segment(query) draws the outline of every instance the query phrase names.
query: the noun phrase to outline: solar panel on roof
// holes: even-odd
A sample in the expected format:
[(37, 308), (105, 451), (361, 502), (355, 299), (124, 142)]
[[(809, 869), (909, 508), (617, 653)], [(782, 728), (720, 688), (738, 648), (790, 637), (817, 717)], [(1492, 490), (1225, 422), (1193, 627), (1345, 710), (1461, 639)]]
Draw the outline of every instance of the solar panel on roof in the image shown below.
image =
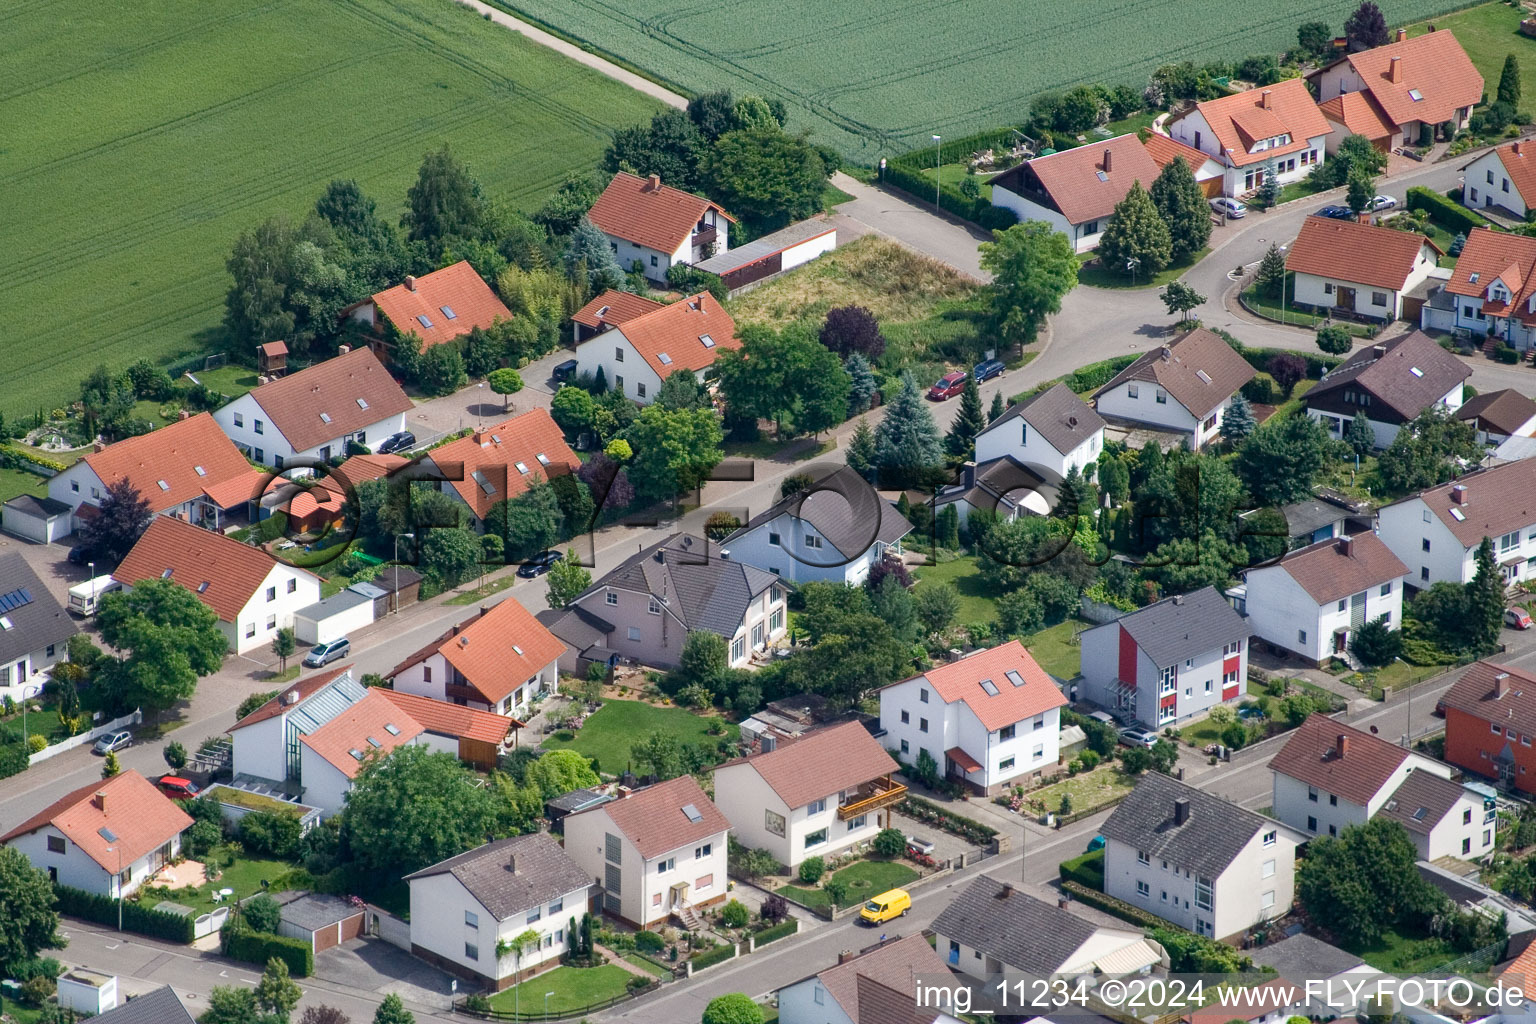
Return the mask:
[(32, 603), (33, 599), (29, 589), (24, 587), (12, 590), (0, 596), (0, 610), (9, 611)]
[(994, 696), (999, 695), (999, 690), (995, 683), (992, 679), (986, 679), (981, 681), (980, 686), (989, 696)]
[(432, 321), (425, 315), (417, 315), (416, 318), (423, 328), (431, 329), (433, 326)]
[(686, 805), (681, 809), (690, 822), (695, 823), (702, 821), (702, 816), (695, 805), (691, 803)]

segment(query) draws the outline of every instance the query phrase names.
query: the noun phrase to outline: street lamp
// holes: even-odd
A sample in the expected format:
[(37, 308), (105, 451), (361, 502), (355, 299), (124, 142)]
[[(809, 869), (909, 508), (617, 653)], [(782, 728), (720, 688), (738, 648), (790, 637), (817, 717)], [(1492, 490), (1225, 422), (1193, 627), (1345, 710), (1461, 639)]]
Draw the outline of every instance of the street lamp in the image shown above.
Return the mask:
[[(1282, 324), (1286, 324), (1286, 293), (1289, 282), (1288, 279), (1288, 272), (1283, 269), (1282, 274), (1281, 300), (1282, 304), (1282, 316), (1281, 320)], [(1276, 251), (1283, 257), (1289, 247), (1281, 244)]]
[(936, 210), (940, 204), (941, 164), (941, 136), (934, 133), (931, 137), (936, 146), (935, 165), (936, 178), (935, 183), (935, 202)]
[(545, 993), (544, 1000), (544, 1016), (546, 1023), (548, 1020), (549, 1013), (548, 1008), (548, 999), (555, 993), (552, 991)]
[(397, 535), (394, 539), (394, 604), (393, 613), (398, 615), (399, 605), (399, 585), (398, 574), (399, 562), (398, 547), (399, 541), (402, 537), (411, 539), (414, 543), (415, 537), (414, 533), (409, 532)]

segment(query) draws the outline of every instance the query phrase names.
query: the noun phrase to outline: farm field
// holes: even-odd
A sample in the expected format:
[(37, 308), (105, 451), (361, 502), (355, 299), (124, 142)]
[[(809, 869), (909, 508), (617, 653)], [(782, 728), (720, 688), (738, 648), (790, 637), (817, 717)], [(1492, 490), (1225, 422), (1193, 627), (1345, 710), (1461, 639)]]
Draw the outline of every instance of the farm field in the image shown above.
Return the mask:
[[(955, 137), (1019, 121), (1038, 92), (1094, 81), (1142, 85), (1156, 67), (1166, 62), (1277, 53), (1294, 44), (1297, 24), (1322, 19), (1337, 33), (1353, 4), (1314, 0), (1259, 7), (1236, 0), (1108, 0), (1086, 18), (1081, 7), (1048, 0), (954, 0), (938, 5), (921, 0), (786, 0), (770, 10), (748, 0), (679, 4), (661, 0), (496, 0), (504, 6), (693, 93), (728, 87), (736, 92), (779, 96), (793, 108), (791, 123), (864, 165), (927, 143), (931, 134)], [(1393, 26), (1415, 22), (1456, 6), (1455, 0), (1385, 0), (1382, 10)]]
[(163, 360), (202, 351), (217, 340), (227, 282), (224, 262), (236, 235), (274, 213), (300, 218), (330, 179), (356, 178), (390, 217), (397, 216), (424, 153), (448, 142), (495, 199), (535, 208), (569, 170), (595, 167), (613, 127), (647, 119), (658, 103), (446, 0), (261, 0), (235, 5), (162, 0), (73, 5), (0, 0), (6, 39), (5, 75), (0, 78), (0, 122), (9, 127), (0, 149), (0, 185), (10, 215), (0, 262), (5, 287), (0, 313), (9, 327), (0, 346), (0, 410), (9, 416), (62, 405), (77, 394), (77, 381), (98, 361), (120, 368), (142, 355)]

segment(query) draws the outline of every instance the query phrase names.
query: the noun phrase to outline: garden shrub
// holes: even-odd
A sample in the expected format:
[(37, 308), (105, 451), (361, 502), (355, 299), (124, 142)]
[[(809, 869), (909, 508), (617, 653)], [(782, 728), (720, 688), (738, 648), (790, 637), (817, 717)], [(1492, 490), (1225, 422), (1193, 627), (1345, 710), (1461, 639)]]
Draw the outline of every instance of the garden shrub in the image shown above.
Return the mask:
[(281, 908), (275, 899), (266, 893), (262, 893), (241, 904), (241, 915), (253, 931), (269, 934), (276, 934), (280, 922)]
[[(144, 907), (132, 901), (124, 901), (121, 908), (124, 930), (169, 941), (190, 944), (194, 939), (194, 918), (190, 915), (185, 917)], [(59, 914), (80, 918), (100, 924), (115, 926), (118, 920), (119, 905), (117, 900), (104, 896), (65, 886), (55, 886)]]
[(811, 856), (800, 863), (798, 870), (798, 878), (807, 885), (815, 885), (825, 872), (825, 864), (823, 858), (816, 856)]
[(1104, 854), (1102, 848), (1062, 862), (1059, 866), (1060, 877), (1064, 882), (1069, 880), (1096, 890), (1102, 890), (1104, 882), (1103, 868)]
[(1406, 197), (1407, 210), (1425, 210), (1433, 220), (1448, 231), (1468, 232), (1474, 228), (1487, 226), (1487, 221), (1479, 215), (1438, 192), (1421, 186), (1407, 188)]
[[(273, 957), (285, 962), (292, 977), (307, 977), (313, 973), (313, 951), (310, 943), (292, 938), (240, 929), (233, 930), (226, 928), (223, 937), (224, 955), (232, 959), (264, 966)], [(189, 931), (193, 922), (188, 917), (187, 922)]]
[(720, 913), (721, 922), (730, 928), (740, 928), (746, 926), (750, 916), (748, 908), (738, 900), (733, 898), (726, 903)]
[(893, 858), (901, 856), (906, 847), (906, 838), (900, 829), (892, 828), (881, 829), (872, 842), (872, 850), (879, 856)]
[(284, 860), (292, 859), (297, 854), (302, 831), (298, 818), (291, 814), (273, 810), (261, 810), (246, 815), (239, 820), (238, 835), (243, 845), (252, 852)]
[(659, 953), (665, 948), (665, 941), (659, 933), (645, 930), (634, 933), (634, 946), (642, 952)]

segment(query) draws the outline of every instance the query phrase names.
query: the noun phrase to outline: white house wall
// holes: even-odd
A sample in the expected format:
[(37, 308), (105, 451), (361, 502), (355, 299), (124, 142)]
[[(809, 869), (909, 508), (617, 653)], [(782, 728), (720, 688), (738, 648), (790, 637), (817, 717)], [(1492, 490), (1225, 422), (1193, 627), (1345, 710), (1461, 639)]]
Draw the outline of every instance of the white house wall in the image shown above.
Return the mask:
[(813, 976), (778, 990), (779, 1020), (784, 1024), (855, 1024), (829, 991), (822, 984), (819, 977)]
[[(791, 582), (821, 581), (859, 585), (867, 578), (875, 548), (880, 545), (872, 543), (868, 549), (842, 564), (827, 564), (844, 559), (825, 537), (821, 549), (807, 548), (806, 536), (820, 534), (802, 520), (786, 511), (774, 519), (732, 539), (722, 556), (772, 572)], [(779, 544), (771, 543), (770, 534), (779, 536)]]
[[(1096, 407), (1100, 414), (1150, 424), (1190, 435), (1193, 447), (1200, 423), (1184, 406), (1165, 392), (1165, 402), (1158, 402), (1156, 396), (1162, 389), (1155, 382), (1140, 381), (1136, 382), (1124, 382), (1097, 397)], [(1136, 388), (1136, 397), (1129, 396), (1131, 387)]]
[(1464, 188), (1463, 205), (1470, 209), (1479, 210), (1489, 206), (1500, 206), (1523, 218), (1528, 209), (1518, 189), (1508, 176), (1508, 172), (1496, 150), (1489, 150), (1466, 167), (1464, 178)]
[[(1378, 514), (1378, 532), (1381, 539), (1410, 569), (1407, 583), (1423, 590), (1436, 582), (1469, 583), (1475, 571), (1475, 548), (1465, 548), (1436, 515), (1417, 497), (1382, 508)], [(1496, 560), (1500, 562), (1517, 554), (1526, 557), (1536, 554), (1536, 521), (1521, 528), (1520, 544), (1506, 553), (1495, 549)], [(1529, 563), (1519, 566), (1521, 580), (1532, 575)], [(1423, 551), (1423, 540), (1429, 540), (1431, 550)]]
[[(306, 571), (295, 569), (279, 562), (274, 565), (261, 585), (240, 612), (233, 626), (234, 636), (233, 648), (238, 655), (270, 644), (277, 630), (294, 626), (294, 612), (320, 601), (320, 580)], [(267, 596), (268, 588), (276, 588), (271, 601)], [(294, 592), (288, 592), (288, 580), (294, 581)]]
[(1464, 859), (1477, 859), (1491, 852), (1496, 844), (1496, 821), (1485, 821), (1482, 797), (1464, 789), (1456, 803), (1427, 836), (1417, 833), (1411, 834), (1422, 859), (1433, 860), (1446, 856)]
[(365, 627), (374, 621), (373, 602), (364, 602), (320, 618), (311, 618), (295, 615), (294, 622), (295, 637), (300, 642), (314, 645), (345, 637)]
[[(406, 416), (404, 412), (382, 419), (351, 435), (342, 434), (305, 449), (297, 450), (272, 422), (269, 415), (249, 392), (215, 411), (212, 415), (223, 432), (254, 461), (280, 468), (298, 458), (322, 460), (346, 454), (345, 441), (349, 436), (372, 448), (389, 436), (405, 429)], [(258, 449), (261, 457), (256, 459)]]
[[(1352, 616), (1348, 606), (1340, 613), (1336, 602), (1318, 603), (1280, 565), (1249, 570), (1246, 577), (1248, 622), (1255, 634), (1266, 641), (1319, 663), (1333, 655), (1332, 640), (1335, 629), (1349, 627)], [(1391, 629), (1401, 628), (1403, 577), (1389, 580), (1390, 592), (1382, 596), (1380, 583), (1366, 589), (1365, 622), (1387, 614)]]
[[(52, 825), (46, 825), (36, 831), (16, 838), (6, 844), (23, 853), (35, 868), (46, 873), (55, 872), (58, 884), (105, 896), (116, 897), (119, 892), (113, 877), (118, 866), (113, 862), (110, 870), (103, 868)], [(159, 848), (122, 867), (126, 877), (121, 889), (124, 895), (134, 893), (149, 877), (151, 863)], [(64, 839), (66, 848), (64, 853), (54, 853), (47, 849), (48, 836)], [(180, 836), (176, 835), (170, 842), (172, 857), (180, 850)]]
[(344, 808), (346, 795), (350, 790), (352, 781), (307, 745), (300, 742), (300, 761), (304, 803), (320, 809), (322, 817), (330, 817), (338, 813)]
[(1087, 464), (1095, 461), (1102, 450), (1103, 442), (1103, 431), (1099, 430), (1079, 444), (1068, 453), (1061, 453), (1052, 445), (1031, 425), (1024, 423), (1023, 417), (1015, 417), (984, 431), (977, 436), (975, 461), (980, 465), (1011, 455), (1027, 466), (1043, 467), (1060, 477), (1065, 477), (1070, 469), (1076, 467), (1080, 473)]
[[(622, 328), (612, 328), (581, 343), (576, 350), (579, 374), (595, 374), (601, 368), (610, 388), (617, 390), (621, 388), (625, 395), (643, 405), (649, 403), (656, 395), (662, 380), (622, 333)], [(621, 360), (616, 353), (621, 351), (623, 355)]]
[(729, 822), (737, 841), (747, 848), (767, 850), (780, 864), (788, 864), (790, 860), (788, 828), (784, 836), (773, 835), (766, 828), (766, 812), (772, 811), (788, 820), (791, 810), (751, 765), (742, 763), (716, 769), (714, 773), (714, 802)]
[[(576, 890), (539, 907), (540, 917), (531, 924), (526, 920), (533, 907), (523, 908), (503, 921), (497, 921), (450, 872), (414, 880), (410, 884), (411, 916), (411, 943), (487, 978), (500, 979), (558, 959), (567, 950), (570, 918), (580, 920), (586, 908), (586, 889)], [(531, 929), (539, 936), (539, 943), (520, 956), (509, 955), (498, 960), (496, 953), (497, 940), (509, 940)], [(470, 946), (478, 956), (470, 958)]]
[[(1196, 901), (1196, 876), (1179, 866), (1152, 855), (1147, 864), (1140, 864), (1136, 848), (1110, 838), (1105, 845), (1105, 892), (1186, 929), (1214, 938), (1226, 938), (1288, 911), (1294, 896), (1294, 842), (1276, 822), (1276, 829), (1260, 829), (1220, 875), (1212, 880), (1211, 908), (1200, 908)], [(1274, 836), (1267, 847), (1263, 841), (1266, 834)], [(1146, 893), (1139, 891), (1137, 882), (1145, 883)]]
[(285, 714), (280, 714), (232, 732), (233, 758), (233, 770), (236, 775), (245, 774), (272, 781), (283, 781), (287, 776), (284, 734)]
[(993, 185), (991, 205), (1013, 211), (1021, 222), (1033, 220), (1049, 223), (1054, 229), (1072, 239), (1076, 253), (1083, 253), (1096, 247), (1102, 230), (1097, 230), (1085, 235), (1080, 232), (1080, 225), (1071, 224), (1060, 211), (1036, 203), (1001, 186)]

